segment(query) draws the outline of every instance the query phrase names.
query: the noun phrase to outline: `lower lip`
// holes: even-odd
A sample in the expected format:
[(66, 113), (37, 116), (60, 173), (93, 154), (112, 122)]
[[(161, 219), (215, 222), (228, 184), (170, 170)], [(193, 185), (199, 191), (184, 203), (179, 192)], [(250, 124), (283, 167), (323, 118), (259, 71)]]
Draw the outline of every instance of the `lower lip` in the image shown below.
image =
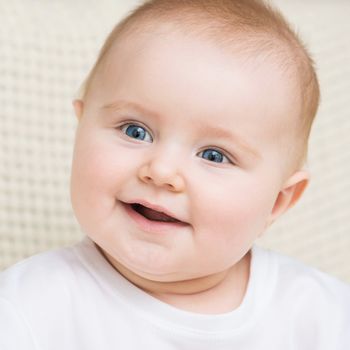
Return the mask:
[(144, 231), (154, 233), (164, 233), (170, 231), (178, 230), (185, 227), (189, 227), (189, 224), (180, 222), (167, 222), (155, 221), (149, 220), (134, 210), (133, 209), (130, 204), (122, 202), (121, 203), (124, 208), (126, 212), (140, 228)]

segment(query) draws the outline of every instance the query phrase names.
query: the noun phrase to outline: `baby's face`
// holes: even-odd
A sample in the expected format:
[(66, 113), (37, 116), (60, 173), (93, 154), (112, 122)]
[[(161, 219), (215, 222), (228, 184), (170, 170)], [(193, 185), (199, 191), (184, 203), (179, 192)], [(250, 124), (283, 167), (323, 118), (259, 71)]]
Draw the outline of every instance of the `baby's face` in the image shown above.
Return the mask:
[[(285, 143), (288, 137), (286, 124), (298, 114), (291, 97), (293, 89), (272, 62), (259, 66), (219, 50), (211, 44), (178, 34), (173, 34), (165, 39), (161, 36), (145, 35), (127, 43), (120, 43), (110, 51), (104, 71), (100, 72), (86, 100), (77, 130), (72, 173), (71, 192), (74, 211), (82, 228), (108, 255), (139, 276), (159, 281), (174, 281), (204, 276), (228, 269), (243, 257), (256, 239), (283, 210), (279, 206), (281, 201), (276, 200), (285, 182)], [(184, 223), (161, 223), (146, 219), (124, 203), (142, 203), (146, 205), (162, 207)]]

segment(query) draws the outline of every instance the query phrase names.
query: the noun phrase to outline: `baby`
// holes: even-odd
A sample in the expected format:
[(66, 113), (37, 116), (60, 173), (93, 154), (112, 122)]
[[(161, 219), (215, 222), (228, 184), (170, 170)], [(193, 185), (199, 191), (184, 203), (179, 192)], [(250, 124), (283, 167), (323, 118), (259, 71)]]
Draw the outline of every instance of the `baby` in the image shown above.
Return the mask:
[(0, 350), (185, 349), (350, 350), (350, 287), (337, 279), (286, 256), (263, 249), (253, 243), (270, 225), (298, 201), (309, 181), (308, 172), (303, 168), (310, 129), (319, 104), (319, 87), (312, 60), (300, 40), (277, 10), (259, 0), (152, 0), (141, 5), (115, 28), (108, 37), (82, 89), (80, 98), (73, 101), (78, 123), (72, 168), (71, 185), (72, 206), (85, 238), (76, 245), (36, 255), (13, 266), (0, 275)]

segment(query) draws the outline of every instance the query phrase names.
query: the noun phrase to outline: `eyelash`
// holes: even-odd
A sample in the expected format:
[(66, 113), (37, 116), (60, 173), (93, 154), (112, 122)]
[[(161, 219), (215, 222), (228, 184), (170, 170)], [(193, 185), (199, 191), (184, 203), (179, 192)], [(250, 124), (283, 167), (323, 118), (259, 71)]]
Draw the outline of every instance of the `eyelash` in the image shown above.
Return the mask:
[[(133, 137), (129, 135), (126, 132), (129, 126), (135, 126), (142, 129), (147, 133), (150, 135), (151, 143), (153, 140), (153, 139), (149, 131), (143, 126), (137, 123), (132, 122), (134, 123), (128, 122), (130, 123), (126, 123), (118, 127), (118, 129), (122, 131), (125, 135), (131, 138)], [(213, 151), (222, 155), (222, 157), (227, 159), (229, 161), (227, 162), (216, 162), (203, 158), (204, 159), (209, 161), (209, 162), (221, 164), (228, 164), (226, 163), (236, 164), (230, 160), (228, 156), (227, 156), (220, 150), (214, 147), (209, 147), (204, 150), (200, 152), (199, 153), (199, 154), (203, 153), (208, 150)], [(144, 142), (148, 142), (150, 141), (146, 141)], [(125, 128), (125, 133), (124, 131)], [(143, 141), (145, 140), (140, 140)]]

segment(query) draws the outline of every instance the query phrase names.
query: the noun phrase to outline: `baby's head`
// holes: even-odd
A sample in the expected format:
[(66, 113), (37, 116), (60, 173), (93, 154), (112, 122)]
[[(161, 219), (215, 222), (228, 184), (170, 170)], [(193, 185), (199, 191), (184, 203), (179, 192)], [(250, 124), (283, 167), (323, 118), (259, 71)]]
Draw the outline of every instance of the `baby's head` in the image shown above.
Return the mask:
[[(79, 122), (76, 137), (71, 186), (73, 209), (82, 228), (98, 245), (112, 264), (132, 280), (170, 282), (196, 279), (224, 272), (239, 262), (266, 228), (298, 200), (308, 182), (308, 173), (303, 169), (310, 129), (319, 103), (319, 88), (312, 61), (306, 50), (278, 12), (257, 0), (153, 0), (145, 3), (118, 25), (107, 38), (96, 64), (84, 84), (81, 97), (74, 105)], [(181, 222), (158, 222), (164, 217), (145, 207), (168, 213)]]

